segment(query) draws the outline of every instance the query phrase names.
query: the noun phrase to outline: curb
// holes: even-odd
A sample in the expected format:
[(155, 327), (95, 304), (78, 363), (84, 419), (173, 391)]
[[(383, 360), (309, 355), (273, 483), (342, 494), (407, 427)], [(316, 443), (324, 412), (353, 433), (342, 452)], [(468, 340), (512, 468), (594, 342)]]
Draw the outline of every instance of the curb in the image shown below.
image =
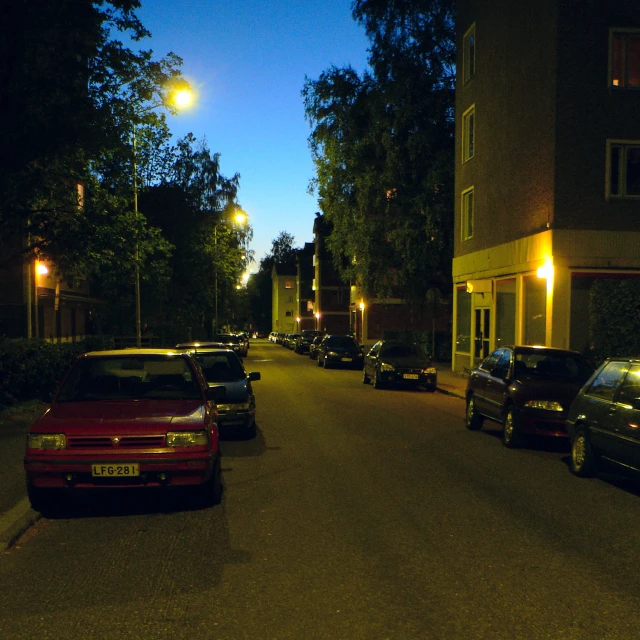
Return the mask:
[(462, 399), (466, 398), (465, 397), (463, 392), (450, 390), (437, 385), (436, 390), (439, 392), (443, 394), (455, 397)]
[(40, 514), (32, 509), (28, 498), (24, 498), (14, 507), (0, 517), (0, 551), (5, 551), (30, 527), (41, 518)]

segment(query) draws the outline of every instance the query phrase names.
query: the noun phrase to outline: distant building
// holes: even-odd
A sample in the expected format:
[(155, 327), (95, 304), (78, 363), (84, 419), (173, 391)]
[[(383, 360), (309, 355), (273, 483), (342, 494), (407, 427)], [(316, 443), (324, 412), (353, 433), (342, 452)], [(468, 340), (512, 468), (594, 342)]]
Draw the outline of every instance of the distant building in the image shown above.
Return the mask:
[(291, 264), (274, 264), (272, 270), (272, 330), (284, 333), (292, 333), (297, 331), (296, 319), (297, 315), (297, 266), (293, 263)]
[(582, 350), (588, 347), (588, 301), (590, 288), (595, 279), (640, 277), (640, 12), (637, 0), (593, 0), (579, 3), (545, 0), (533, 4), (508, 0), (457, 0), (457, 28), (455, 228), (453, 269), (453, 367), (458, 370), (469, 367), (496, 347), (513, 343), (537, 344)]
[[(0, 337), (15, 338), (39, 338), (54, 342), (77, 341), (96, 331), (92, 311), (95, 306), (104, 303), (91, 295), (89, 281), (83, 280), (71, 284), (57, 275), (54, 265), (32, 259), (24, 261), (22, 253), (16, 250), (14, 258), (6, 260), (4, 266), (0, 268)], [(15, 246), (21, 243), (20, 238), (15, 238), (15, 243), (8, 239), (8, 246)]]
[(313, 285), (314, 281), (314, 267), (315, 243), (305, 243), (304, 248), (299, 250), (296, 256), (297, 274), (296, 283), (297, 305), (297, 315), (296, 317), (300, 319), (297, 325), (297, 330), (310, 329), (314, 329), (316, 325), (316, 319), (314, 315), (314, 308), (315, 294)]

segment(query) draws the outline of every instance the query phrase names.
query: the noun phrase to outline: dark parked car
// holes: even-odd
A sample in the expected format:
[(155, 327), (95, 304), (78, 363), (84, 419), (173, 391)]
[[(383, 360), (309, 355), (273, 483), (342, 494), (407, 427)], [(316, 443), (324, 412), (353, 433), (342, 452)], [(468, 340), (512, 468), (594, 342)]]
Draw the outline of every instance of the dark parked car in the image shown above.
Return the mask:
[(237, 354), (230, 350), (208, 349), (193, 351), (193, 356), (202, 368), (207, 382), (210, 386), (222, 386), (226, 389), (225, 399), (217, 405), (218, 413), (218, 423), (220, 428), (229, 427), (241, 429), (247, 437), (252, 438), (256, 436), (256, 401), (251, 382), (260, 380), (261, 376), (259, 372), (247, 372)]
[(363, 383), (367, 384), (371, 381), (375, 389), (391, 386), (403, 386), (416, 387), (421, 386), (434, 392), (437, 384), (437, 372), (431, 359), (419, 345), (389, 340), (382, 340), (375, 343), (364, 358), (363, 375)]
[(222, 488), (215, 402), (223, 399), (224, 389), (208, 387), (200, 368), (188, 353), (165, 349), (125, 349), (87, 353), (78, 358), (67, 373), (50, 406), (32, 425), (28, 433), (24, 461), (28, 495), (34, 509), (46, 513), (57, 510), (61, 500), (80, 490), (98, 491), (110, 488), (142, 488), (146, 491), (159, 491), (174, 488), (188, 489), (211, 504), (219, 501)]
[(620, 469), (640, 473), (640, 359), (612, 358), (603, 363), (580, 391), (571, 406), (566, 423), (571, 442), (571, 469), (574, 474), (584, 477), (595, 476), (602, 465), (608, 463)]
[(322, 340), (317, 351), (317, 358), (318, 366), (322, 366), (326, 369), (333, 367), (349, 367), (358, 369), (362, 369), (364, 356), (362, 349), (355, 339), (351, 336), (345, 335), (326, 335)]
[(287, 348), (291, 350), (295, 350), (296, 341), (301, 337), (301, 333), (290, 333), (292, 334), (287, 334), (286, 345)]
[(217, 334), (213, 336), (213, 341), (221, 343), (227, 348), (232, 350), (241, 357), (247, 356), (248, 350), (248, 343), (241, 337), (235, 334)]
[(492, 353), (469, 375), (466, 390), (466, 427), (472, 430), (480, 429), (485, 418), (502, 423), (502, 443), (508, 447), (520, 446), (525, 435), (567, 436), (565, 422), (569, 408), (581, 387), (594, 371), (594, 366), (578, 352), (547, 347), (525, 346), (499, 348)]
[(309, 352), (310, 346), (313, 341), (315, 337), (322, 335), (320, 331), (314, 330), (302, 330), (300, 335), (295, 339), (294, 349), (295, 353), (301, 354), (305, 354)]
[(313, 339), (309, 347), (309, 355), (310, 359), (317, 359), (318, 350), (321, 343), (325, 335), (321, 334)]

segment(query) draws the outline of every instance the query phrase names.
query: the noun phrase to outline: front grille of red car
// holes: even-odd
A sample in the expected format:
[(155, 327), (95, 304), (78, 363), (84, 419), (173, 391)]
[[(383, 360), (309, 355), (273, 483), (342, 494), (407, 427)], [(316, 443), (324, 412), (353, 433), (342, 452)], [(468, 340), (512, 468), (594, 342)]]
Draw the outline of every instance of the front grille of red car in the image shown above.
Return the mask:
[(101, 437), (73, 436), (67, 439), (67, 447), (71, 448), (152, 448), (163, 447), (165, 444), (165, 436), (145, 436)]

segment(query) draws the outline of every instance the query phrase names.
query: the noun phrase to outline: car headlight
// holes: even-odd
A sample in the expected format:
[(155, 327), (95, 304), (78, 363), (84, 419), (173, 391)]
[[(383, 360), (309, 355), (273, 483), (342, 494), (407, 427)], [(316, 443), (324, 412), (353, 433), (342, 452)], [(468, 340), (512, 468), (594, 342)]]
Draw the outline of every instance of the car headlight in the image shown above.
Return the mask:
[(437, 372), (435, 367), (429, 367), (422, 370), (423, 375), (424, 374), (436, 374), (436, 372)]
[(60, 433), (56, 434), (42, 433), (33, 433), (28, 434), (27, 443), (27, 447), (31, 449), (52, 450), (66, 449), (66, 438), (64, 434)]
[(529, 408), (545, 410), (549, 411), (562, 412), (563, 408), (561, 404), (557, 401), (543, 400), (531, 400), (526, 402), (524, 406)]
[(326, 355), (329, 356), (334, 357), (338, 357), (339, 354), (337, 352), (333, 351), (328, 351)]
[(204, 430), (200, 431), (186, 431), (168, 432), (166, 440), (167, 446), (174, 447), (202, 446), (209, 444), (209, 439), (207, 431)]
[(395, 367), (391, 364), (382, 362), (381, 365), (380, 370), (383, 371), (395, 371)]

